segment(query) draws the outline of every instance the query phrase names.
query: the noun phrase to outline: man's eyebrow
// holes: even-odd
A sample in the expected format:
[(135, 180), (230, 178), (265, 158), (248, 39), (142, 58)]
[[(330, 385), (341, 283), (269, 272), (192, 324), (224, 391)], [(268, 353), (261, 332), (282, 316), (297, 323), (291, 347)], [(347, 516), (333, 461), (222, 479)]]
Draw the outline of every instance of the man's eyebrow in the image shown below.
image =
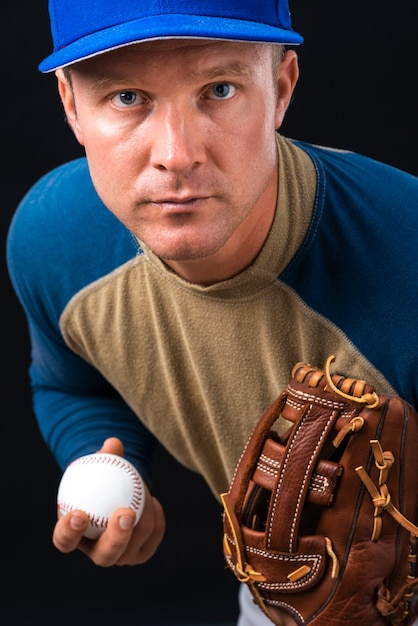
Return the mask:
[(205, 69), (190, 72), (190, 78), (199, 80), (209, 80), (219, 78), (217, 77), (225, 75), (242, 76), (251, 76), (252, 72), (249, 66), (239, 62), (229, 63), (230, 64), (216, 66)]
[(127, 78), (114, 75), (107, 74), (100, 77), (95, 80), (90, 87), (91, 91), (100, 92), (109, 88), (110, 88), (116, 84), (121, 87), (125, 84), (127, 87), (132, 86), (132, 81)]
[[(195, 70), (190, 72), (188, 78), (189, 81), (208, 81), (217, 79), (221, 76), (251, 76), (252, 72), (250, 67), (240, 62), (235, 62), (227, 64), (215, 66), (207, 68)], [(120, 87), (126, 86), (132, 88), (132, 80), (125, 76), (114, 74), (103, 74), (94, 81), (90, 88), (93, 91), (99, 93), (104, 90), (111, 88), (116, 84)]]

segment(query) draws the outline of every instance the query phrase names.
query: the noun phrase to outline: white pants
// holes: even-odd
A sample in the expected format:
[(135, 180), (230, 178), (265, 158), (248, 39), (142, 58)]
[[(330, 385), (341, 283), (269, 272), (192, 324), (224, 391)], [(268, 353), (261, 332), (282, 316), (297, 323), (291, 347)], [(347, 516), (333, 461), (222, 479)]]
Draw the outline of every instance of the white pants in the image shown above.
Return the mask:
[[(237, 626), (272, 626), (272, 622), (258, 607), (253, 601), (252, 596), (248, 588), (245, 584), (241, 584), (239, 591), (239, 601), (240, 613)], [(412, 626), (418, 626), (418, 618), (417, 618)], [(372, 626), (371, 624), (366, 626)]]
[(253, 601), (251, 593), (245, 584), (241, 584), (239, 590), (239, 601), (240, 613), (237, 626), (272, 626), (272, 622)]

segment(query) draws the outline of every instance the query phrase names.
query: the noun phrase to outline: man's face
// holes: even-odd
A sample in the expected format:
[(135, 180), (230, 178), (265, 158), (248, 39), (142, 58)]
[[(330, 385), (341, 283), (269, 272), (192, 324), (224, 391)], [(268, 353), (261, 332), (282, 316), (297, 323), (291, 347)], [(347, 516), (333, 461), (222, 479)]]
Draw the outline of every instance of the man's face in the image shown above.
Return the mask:
[[(280, 126), (287, 103), (277, 96), (278, 83), (273, 74), (272, 47), (248, 43), (193, 40), (169, 40), (130, 46), (78, 63), (71, 69), (72, 91), (59, 71), (60, 91), (69, 121), (79, 141), (84, 145), (94, 185), (103, 202), (131, 231), (160, 257), (170, 263), (209, 258), (215, 255), (236, 238), (247, 239), (259, 214), (267, 213), (271, 224), (276, 199), (277, 165), (275, 130)], [(236, 241), (235, 249), (246, 242)], [(251, 229), (243, 228), (248, 221)]]

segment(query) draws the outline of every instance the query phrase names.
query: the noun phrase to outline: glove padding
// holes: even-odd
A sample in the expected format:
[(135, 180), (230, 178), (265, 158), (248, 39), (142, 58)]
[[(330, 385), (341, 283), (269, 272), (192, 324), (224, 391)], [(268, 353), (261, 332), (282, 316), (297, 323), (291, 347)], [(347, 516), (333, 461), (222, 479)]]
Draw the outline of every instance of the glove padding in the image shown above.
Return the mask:
[[(288, 612), (299, 625), (329, 626), (411, 624), (416, 616), (413, 607), (413, 589), (418, 581), (415, 571), (418, 497), (418, 414), (410, 404), (396, 396), (378, 395), (373, 387), (362, 381), (328, 373), (332, 355), (323, 370), (300, 363), (294, 367), (289, 385), (259, 421), (251, 435), (236, 468), (228, 493), (223, 494), (224, 555), (228, 566), (240, 581), (248, 585), (254, 600), (275, 625), (280, 626), (280, 614)], [(273, 428), (275, 423), (284, 419), (289, 420), (290, 428), (281, 438)]]

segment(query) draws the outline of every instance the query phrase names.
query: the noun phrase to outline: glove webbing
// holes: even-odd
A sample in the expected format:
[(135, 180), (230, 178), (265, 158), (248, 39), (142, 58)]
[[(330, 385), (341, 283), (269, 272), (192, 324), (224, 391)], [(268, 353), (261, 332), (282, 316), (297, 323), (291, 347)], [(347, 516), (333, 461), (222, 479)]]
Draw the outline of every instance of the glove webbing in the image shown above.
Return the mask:
[(371, 440), (370, 442), (374, 456), (376, 467), (380, 470), (379, 479), (379, 485), (376, 486), (362, 465), (355, 468), (360, 478), (367, 489), (371, 496), (375, 507), (374, 518), (374, 527), (371, 539), (375, 541), (379, 539), (381, 530), (381, 515), (384, 509), (391, 514), (394, 519), (414, 536), (418, 538), (418, 527), (402, 515), (400, 511), (393, 505), (389, 491), (386, 482), (389, 471), (394, 461), (393, 453), (389, 452), (383, 452), (380, 442), (377, 440)]

